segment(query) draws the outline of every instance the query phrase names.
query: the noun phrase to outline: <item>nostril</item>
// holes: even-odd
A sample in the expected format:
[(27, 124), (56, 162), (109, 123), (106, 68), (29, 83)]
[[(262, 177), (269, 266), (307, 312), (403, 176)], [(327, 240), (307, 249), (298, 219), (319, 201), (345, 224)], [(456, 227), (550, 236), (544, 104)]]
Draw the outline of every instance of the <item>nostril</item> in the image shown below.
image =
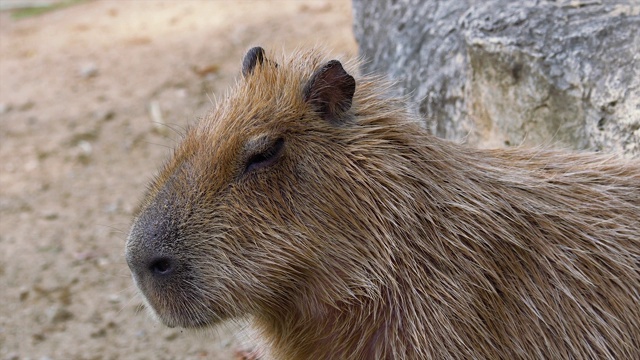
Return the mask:
[(150, 262), (149, 269), (154, 275), (161, 275), (166, 276), (173, 272), (174, 265), (172, 259), (165, 257), (161, 257), (156, 259)]

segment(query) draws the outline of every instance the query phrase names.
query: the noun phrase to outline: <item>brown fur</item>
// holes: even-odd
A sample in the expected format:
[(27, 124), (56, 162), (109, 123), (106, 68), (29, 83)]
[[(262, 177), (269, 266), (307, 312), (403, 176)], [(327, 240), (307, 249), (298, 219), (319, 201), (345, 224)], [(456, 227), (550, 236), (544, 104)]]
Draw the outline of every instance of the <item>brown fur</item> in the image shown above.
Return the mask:
[[(153, 182), (137, 215), (127, 245), (127, 258), (133, 270), (153, 252), (173, 258), (176, 272), (167, 279), (156, 280), (137, 274), (136, 281), (161, 321), (171, 326), (198, 327), (214, 325), (223, 320), (250, 315), (270, 342), (277, 359), (640, 359), (640, 162), (603, 155), (526, 149), (478, 150), (429, 136), (406, 111), (402, 100), (385, 97), (386, 84), (369, 77), (357, 77), (353, 104), (340, 124), (321, 120), (302, 96), (309, 77), (326, 62), (316, 50), (276, 61), (258, 65), (212, 113), (192, 129)], [(243, 174), (246, 158), (256, 151), (255, 139), (264, 136), (285, 139), (283, 154), (274, 165)]]

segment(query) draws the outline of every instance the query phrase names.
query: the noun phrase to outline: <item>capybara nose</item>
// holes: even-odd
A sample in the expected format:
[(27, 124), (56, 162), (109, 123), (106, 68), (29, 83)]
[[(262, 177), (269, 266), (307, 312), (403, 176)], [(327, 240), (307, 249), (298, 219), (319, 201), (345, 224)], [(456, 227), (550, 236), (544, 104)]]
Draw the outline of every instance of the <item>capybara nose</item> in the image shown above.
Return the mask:
[(171, 276), (175, 274), (178, 266), (178, 260), (174, 257), (152, 251), (146, 251), (149, 249), (139, 248), (137, 249), (127, 249), (126, 256), (128, 265), (135, 278), (141, 281), (147, 281), (144, 279), (149, 279), (150, 281), (159, 280), (168, 280)]
[(159, 256), (151, 259), (148, 264), (147, 269), (151, 274), (152, 276), (161, 277), (165, 277), (169, 276), (174, 273), (175, 267), (175, 260), (169, 257), (165, 256)]
[(127, 241), (126, 252), (127, 262), (134, 276), (141, 281), (167, 279), (176, 273), (179, 266), (178, 257), (175, 256), (175, 251), (174, 247), (177, 237), (177, 229), (173, 220), (162, 211), (166, 207), (155, 204), (144, 211), (134, 223)]

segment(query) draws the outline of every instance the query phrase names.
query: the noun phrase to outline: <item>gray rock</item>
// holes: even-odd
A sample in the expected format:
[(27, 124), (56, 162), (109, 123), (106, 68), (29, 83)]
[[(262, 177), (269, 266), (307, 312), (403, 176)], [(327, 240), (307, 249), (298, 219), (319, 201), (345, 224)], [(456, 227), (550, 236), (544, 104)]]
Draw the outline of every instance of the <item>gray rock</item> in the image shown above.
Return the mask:
[(446, 2), (431, 0), (354, 0), (354, 29), (362, 55), (367, 61), (362, 71), (384, 73), (397, 83), (398, 93), (409, 97), (415, 104), (415, 110), (425, 118), (425, 125), (436, 135), (485, 147), (526, 144), (536, 144), (624, 153), (628, 156), (640, 156), (640, 36), (636, 34), (640, 28), (640, 3), (617, 1), (552, 1), (466, 0)]

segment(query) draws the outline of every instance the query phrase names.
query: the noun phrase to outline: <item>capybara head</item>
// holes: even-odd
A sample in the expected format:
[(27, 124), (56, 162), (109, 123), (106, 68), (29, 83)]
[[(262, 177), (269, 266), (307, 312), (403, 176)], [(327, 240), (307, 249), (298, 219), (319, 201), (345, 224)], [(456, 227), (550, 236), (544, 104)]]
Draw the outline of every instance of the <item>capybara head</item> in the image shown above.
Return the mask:
[[(351, 282), (363, 282), (356, 273), (343, 274), (347, 261), (337, 249), (346, 246), (359, 247), (352, 235), (368, 224), (349, 221), (361, 206), (351, 201), (350, 179), (358, 176), (357, 164), (361, 156), (350, 144), (359, 140), (340, 129), (352, 126), (354, 115), (351, 109), (356, 83), (338, 60), (323, 61), (317, 53), (305, 53), (280, 63), (267, 59), (262, 48), (252, 48), (243, 61), (243, 78), (237, 88), (205, 119), (188, 131), (184, 140), (152, 183), (137, 214), (127, 243), (126, 256), (136, 282), (150, 305), (162, 322), (170, 326), (198, 327), (216, 323), (221, 320), (246, 314), (277, 315), (279, 311), (302, 299), (311, 286), (321, 291), (314, 298), (343, 298), (353, 291)], [(343, 283), (316, 283), (328, 278), (341, 278)]]

